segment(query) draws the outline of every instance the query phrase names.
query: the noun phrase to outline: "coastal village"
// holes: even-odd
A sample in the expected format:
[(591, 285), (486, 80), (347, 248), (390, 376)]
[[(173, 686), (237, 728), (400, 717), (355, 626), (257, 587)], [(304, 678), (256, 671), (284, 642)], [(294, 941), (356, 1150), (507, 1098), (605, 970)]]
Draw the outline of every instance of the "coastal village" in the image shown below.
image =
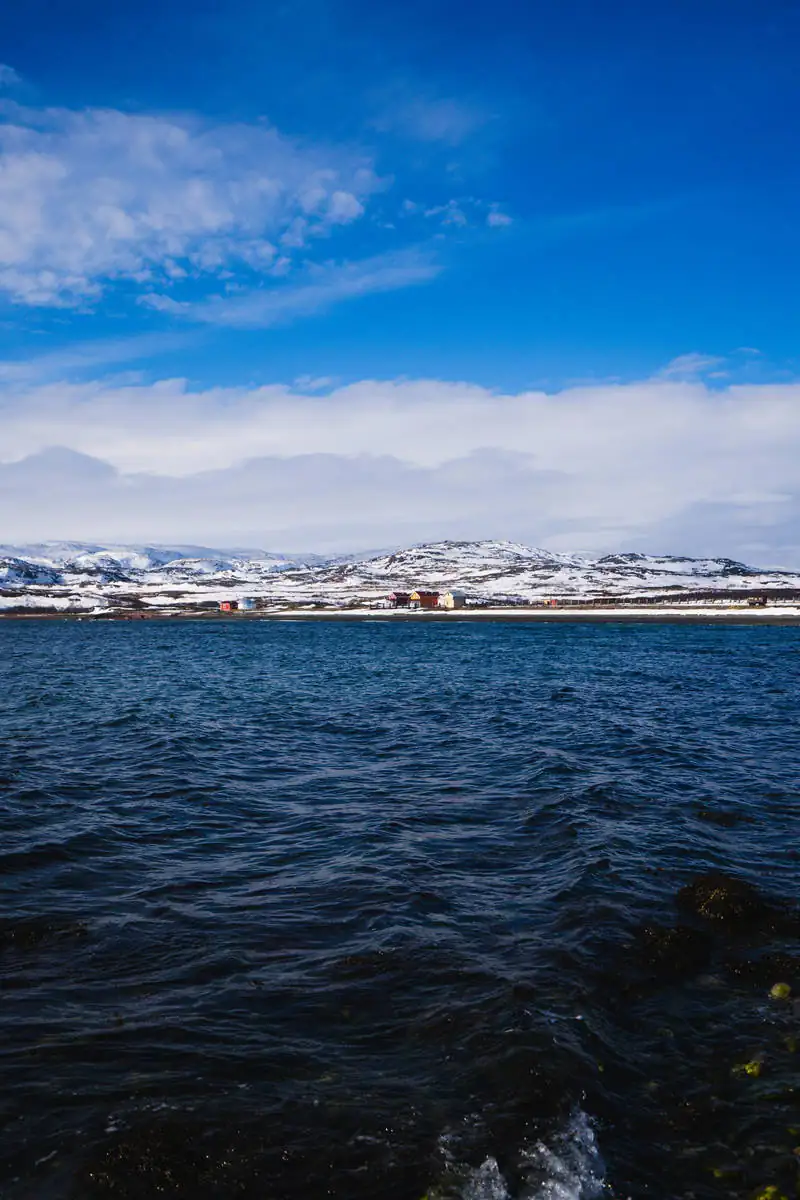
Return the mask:
[[(372, 607), (379, 609), (406, 609), (410, 611), (431, 610), (454, 610), (466, 608), (468, 602), (466, 593), (460, 590), (442, 592), (420, 589), (409, 592), (394, 591), (386, 598), (373, 603)], [(220, 601), (218, 607), (220, 612), (253, 611), (259, 609), (259, 600), (255, 597), (243, 597), (239, 599), (228, 599)]]
[[(366, 607), (371, 611), (404, 610), (410, 613), (433, 612), (451, 612), (468, 608), (475, 610), (500, 608), (507, 609), (536, 609), (624, 607), (643, 604), (641, 598), (625, 597), (595, 597), (578, 600), (570, 598), (541, 598), (522, 602), (516, 599), (506, 598), (500, 606), (480, 597), (468, 597), (463, 590), (436, 591), (420, 589), (408, 592), (394, 591), (384, 598), (338, 607), (343, 608)], [(750, 609), (762, 609), (768, 606), (768, 596), (755, 594), (701, 592), (684, 596), (683, 600), (688, 603), (744, 606)], [(221, 613), (254, 612), (272, 607), (270, 599), (247, 596), (236, 599), (223, 599), (217, 603), (217, 610)], [(649, 597), (648, 604), (653, 607), (675, 604), (675, 596)], [(800, 596), (800, 592), (776, 597), (787, 603), (796, 603)]]

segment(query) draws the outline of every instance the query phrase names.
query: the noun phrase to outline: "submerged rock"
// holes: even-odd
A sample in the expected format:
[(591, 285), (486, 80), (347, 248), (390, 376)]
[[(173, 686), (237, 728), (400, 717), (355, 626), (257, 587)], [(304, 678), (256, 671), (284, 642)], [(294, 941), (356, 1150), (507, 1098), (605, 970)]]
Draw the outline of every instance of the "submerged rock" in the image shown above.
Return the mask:
[(165, 1194), (177, 1197), (211, 1197), (214, 1187), (231, 1187), (232, 1181), (228, 1161), (209, 1154), (195, 1131), (176, 1122), (129, 1132), (120, 1136), (99, 1151), (80, 1173), (74, 1193), (75, 1200), (84, 1196), (105, 1196), (132, 1197)]
[(738, 923), (749, 923), (762, 919), (769, 911), (769, 907), (761, 897), (756, 888), (746, 882), (717, 872), (713, 872), (699, 877), (680, 889), (675, 900), (680, 909), (709, 920)]
[(728, 960), (725, 964), (726, 969), (737, 978), (759, 987), (768, 987), (776, 980), (785, 981), (790, 984), (794, 981), (800, 981), (800, 956), (779, 952), (764, 954), (754, 959), (740, 960)]
[(650, 923), (638, 929), (633, 947), (640, 966), (649, 974), (662, 980), (680, 979), (699, 972), (710, 963), (712, 948), (712, 937), (707, 933), (680, 925), (672, 928)]
[(754, 886), (742, 880), (717, 871), (699, 876), (678, 891), (676, 901), (679, 909), (704, 919), (725, 925), (733, 929), (762, 926), (777, 930), (797, 925), (797, 918), (782, 905), (764, 898)]
[(72, 1182), (71, 1200), (153, 1200), (161, 1196), (184, 1200), (304, 1200), (313, 1195), (333, 1200), (408, 1200), (409, 1195), (422, 1195), (430, 1175), (428, 1146), (415, 1140), (405, 1144), (387, 1142), (385, 1128), (353, 1124), (344, 1112), (341, 1125), (330, 1112), (322, 1119), (319, 1110), (296, 1112), (299, 1122), (274, 1118), (231, 1120), (207, 1128), (198, 1118), (174, 1118), (124, 1130), (90, 1150)]

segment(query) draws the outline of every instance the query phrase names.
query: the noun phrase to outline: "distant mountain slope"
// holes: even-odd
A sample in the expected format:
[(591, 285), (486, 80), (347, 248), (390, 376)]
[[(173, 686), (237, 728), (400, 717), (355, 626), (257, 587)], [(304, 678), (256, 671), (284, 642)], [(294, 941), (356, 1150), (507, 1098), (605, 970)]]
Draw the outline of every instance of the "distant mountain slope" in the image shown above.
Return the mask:
[(210, 557), (228, 560), (243, 556), (257, 556), (263, 552), (255, 550), (242, 550), (226, 552), (201, 546), (189, 545), (142, 545), (102, 544), (75, 542), (48, 541), (48, 542), (18, 546), (0, 546), (0, 554), (10, 554), (45, 565), (59, 568), (66, 567), (80, 570), (81, 566), (88, 565), (96, 558), (114, 562), (122, 569), (146, 570), (160, 567), (177, 560)]
[(316, 555), (280, 555), (261, 550), (229, 550), (190, 546), (125, 546), (59, 542), (20, 547), (0, 547), (0, 589), (43, 594), (85, 596), (113, 605), (116, 597), (148, 604), (208, 602), (238, 594), (260, 596), (276, 604), (317, 602), (338, 604), (375, 600), (393, 591), (424, 587), (441, 591), (457, 587), (479, 600), (528, 600), (556, 597), (648, 596), (710, 590), (800, 588), (800, 573), (760, 570), (724, 557), (695, 559), (687, 557), (623, 553), (591, 558), (562, 554), (509, 541), (440, 541), (362, 557), (355, 555), (327, 558)]
[(62, 583), (61, 573), (52, 567), (43, 565), (11, 554), (6, 554), (0, 549), (0, 587), (10, 585), (14, 586), (23, 585), (52, 585)]

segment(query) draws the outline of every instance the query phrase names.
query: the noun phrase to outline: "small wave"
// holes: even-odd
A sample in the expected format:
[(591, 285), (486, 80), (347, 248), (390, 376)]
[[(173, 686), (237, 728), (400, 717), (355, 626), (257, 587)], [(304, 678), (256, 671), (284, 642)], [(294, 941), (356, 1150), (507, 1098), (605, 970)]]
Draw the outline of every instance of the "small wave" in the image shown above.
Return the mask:
[(511, 1194), (508, 1190), (496, 1159), (491, 1156), (479, 1167), (472, 1171), (468, 1180), (461, 1193), (463, 1200), (508, 1200)]
[[(540, 1141), (522, 1148), (518, 1157), (518, 1173), (524, 1182), (517, 1194), (520, 1200), (590, 1200), (601, 1195), (604, 1189), (604, 1169), (591, 1121), (582, 1110), (576, 1110), (565, 1129), (550, 1142)], [(489, 1157), (477, 1168), (471, 1170), (460, 1192), (461, 1200), (513, 1200), (514, 1195), (494, 1157)]]

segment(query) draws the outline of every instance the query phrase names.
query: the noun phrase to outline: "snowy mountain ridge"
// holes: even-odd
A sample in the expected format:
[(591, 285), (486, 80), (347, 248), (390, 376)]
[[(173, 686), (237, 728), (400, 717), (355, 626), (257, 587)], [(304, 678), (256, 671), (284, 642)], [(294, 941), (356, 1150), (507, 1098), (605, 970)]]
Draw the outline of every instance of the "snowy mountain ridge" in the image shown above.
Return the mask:
[(717, 592), (800, 589), (800, 573), (755, 568), (731, 559), (621, 553), (594, 558), (555, 552), (510, 541), (482, 540), (426, 543), (379, 554), (335, 556), (277, 554), (262, 550), (229, 550), (195, 546), (110, 545), (63, 542), (21, 546), (0, 546), (0, 608), (52, 606), (61, 609), (140, 607), (188, 607), (250, 595), (270, 605), (324, 604), (337, 606), (374, 603), (396, 590), (409, 591), (419, 587), (442, 591), (459, 587), (477, 602), (523, 602), (554, 598), (642, 597)]
[[(139, 545), (68, 542), (48, 542), (24, 545), (0, 545), (0, 556), (13, 556), (45, 566), (64, 568), (87, 566), (98, 560), (113, 560), (119, 567), (140, 570), (156, 569), (180, 561), (211, 559), (228, 564), (238, 561), (274, 560), (279, 562), (292, 561), (293, 556), (277, 555), (258, 549), (248, 548), (220, 549), (194, 545)], [(320, 561), (319, 556), (311, 555), (312, 559)]]

